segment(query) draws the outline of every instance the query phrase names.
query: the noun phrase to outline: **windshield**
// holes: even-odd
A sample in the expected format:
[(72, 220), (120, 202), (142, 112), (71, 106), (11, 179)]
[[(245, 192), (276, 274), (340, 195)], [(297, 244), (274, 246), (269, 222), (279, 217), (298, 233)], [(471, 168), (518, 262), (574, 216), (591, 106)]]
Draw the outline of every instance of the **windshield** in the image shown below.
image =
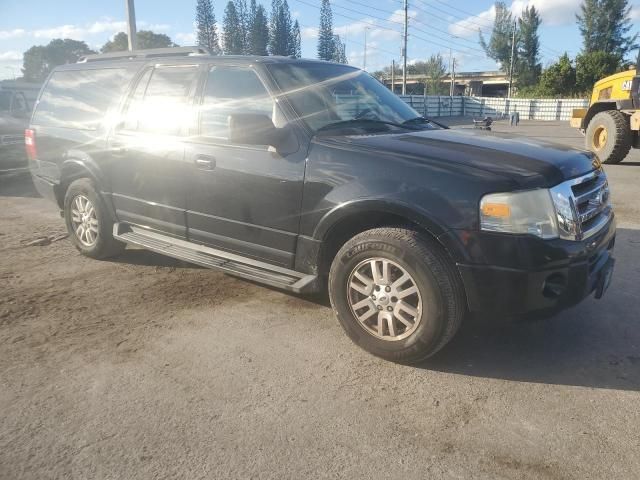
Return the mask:
[[(269, 68), (282, 92), (287, 96), (297, 113), (314, 132), (334, 125), (338, 127), (353, 122), (362, 121), (360, 127), (400, 124), (420, 118), (419, 114), (379, 82), (365, 72), (346, 66), (331, 64), (271, 64)], [(433, 124), (426, 123), (424, 128), (434, 128)]]
[(10, 110), (11, 98), (12, 97), (11, 92), (5, 91), (0, 91), (0, 111), (8, 111)]

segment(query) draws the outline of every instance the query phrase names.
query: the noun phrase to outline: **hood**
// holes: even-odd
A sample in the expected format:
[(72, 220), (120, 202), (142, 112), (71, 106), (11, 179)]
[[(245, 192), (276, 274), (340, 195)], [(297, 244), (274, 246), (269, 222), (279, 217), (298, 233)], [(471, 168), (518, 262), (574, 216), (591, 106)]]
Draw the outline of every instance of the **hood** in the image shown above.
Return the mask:
[(377, 154), (407, 156), (420, 159), (453, 163), (489, 172), (513, 180), (522, 188), (552, 187), (565, 180), (585, 174), (594, 169), (594, 157), (592, 153), (562, 146), (503, 134), (490, 133), (480, 130), (444, 129), (395, 134), (358, 135), (331, 137), (332, 141), (348, 145), (352, 148), (371, 150)]

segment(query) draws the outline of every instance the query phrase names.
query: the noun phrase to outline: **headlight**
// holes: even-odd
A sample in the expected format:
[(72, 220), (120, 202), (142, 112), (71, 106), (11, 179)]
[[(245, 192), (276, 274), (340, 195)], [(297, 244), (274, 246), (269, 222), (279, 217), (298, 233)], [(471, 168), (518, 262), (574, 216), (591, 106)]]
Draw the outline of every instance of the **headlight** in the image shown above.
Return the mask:
[(558, 229), (555, 211), (549, 190), (545, 189), (539, 189), (523, 192), (501, 193), (488, 194), (483, 197), (480, 204), (480, 219), (481, 229), (487, 231), (517, 234), (532, 234), (544, 239), (558, 238)]

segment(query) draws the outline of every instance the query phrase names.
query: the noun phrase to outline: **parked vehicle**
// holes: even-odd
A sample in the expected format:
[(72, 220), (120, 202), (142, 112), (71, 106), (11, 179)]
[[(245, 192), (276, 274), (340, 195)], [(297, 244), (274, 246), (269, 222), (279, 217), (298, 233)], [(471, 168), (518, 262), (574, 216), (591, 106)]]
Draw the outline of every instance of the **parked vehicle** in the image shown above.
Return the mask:
[(0, 170), (4, 170), (22, 167), (26, 167), (27, 161), (24, 150), (24, 136), (25, 128), (28, 126), (31, 109), (23, 92), (0, 89)]
[(548, 315), (576, 304), (590, 294), (601, 297), (612, 275), (615, 225), (606, 175), (591, 153), (506, 138), (476, 130), (451, 130), (422, 117), (364, 71), (345, 65), (277, 57), (209, 56), (200, 49), (181, 48), (89, 56), (79, 63), (55, 68), (43, 89), (25, 137), (34, 181), (40, 192), (62, 208), (72, 243), (85, 255), (99, 259), (119, 254), (127, 243), (294, 292), (315, 292), (327, 287), (334, 311), (347, 334), (361, 347), (388, 360), (418, 362), (440, 350), (452, 338), (469, 310), (499, 316)]
[(627, 156), (631, 148), (640, 148), (640, 52), (635, 68), (606, 77), (595, 83), (588, 108), (574, 109), (570, 121), (571, 126), (578, 129), (585, 134), (585, 140), (586, 148), (597, 154), (603, 163), (613, 164), (622, 162)]

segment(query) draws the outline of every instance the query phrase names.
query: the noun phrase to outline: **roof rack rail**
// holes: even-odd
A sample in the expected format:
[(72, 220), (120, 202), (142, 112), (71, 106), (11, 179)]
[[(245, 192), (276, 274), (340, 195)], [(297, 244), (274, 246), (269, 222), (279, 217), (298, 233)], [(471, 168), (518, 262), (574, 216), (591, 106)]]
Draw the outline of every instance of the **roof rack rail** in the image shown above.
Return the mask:
[(79, 58), (76, 63), (81, 63), (121, 59), (139, 59), (160, 57), (183, 56), (211, 55), (211, 51), (207, 47), (193, 46), (187, 46), (183, 47), (178, 47), (162, 48), (127, 51), (122, 51), (99, 54), (86, 55)]

